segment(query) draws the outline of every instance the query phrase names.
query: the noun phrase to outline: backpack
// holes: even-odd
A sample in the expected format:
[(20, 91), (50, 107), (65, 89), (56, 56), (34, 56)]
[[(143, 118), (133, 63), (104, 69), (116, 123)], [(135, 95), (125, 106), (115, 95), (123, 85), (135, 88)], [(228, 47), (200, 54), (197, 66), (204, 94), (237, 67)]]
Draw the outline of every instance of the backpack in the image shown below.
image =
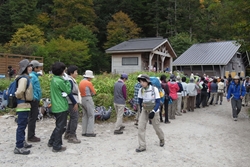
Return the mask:
[(179, 87), (179, 88), (178, 92), (182, 92), (183, 91), (183, 87), (181, 83), (179, 82), (177, 82), (177, 83)]
[[(22, 75), (22, 76), (17, 77), (10, 85), (7, 91), (7, 107), (12, 108), (16, 108), (18, 103), (21, 101), (17, 99), (15, 95), (15, 93), (18, 87), (18, 83), (19, 79), (23, 78), (23, 77), (27, 79), (27, 82), (26, 91), (27, 89), (28, 88), (30, 83), (30, 79), (26, 76)], [(24, 97), (26, 98), (25, 95)]]
[(151, 84), (157, 88), (158, 88), (159, 93), (160, 97), (160, 102), (163, 103), (164, 103), (165, 97), (165, 92), (161, 85), (160, 80), (156, 77), (150, 77)]

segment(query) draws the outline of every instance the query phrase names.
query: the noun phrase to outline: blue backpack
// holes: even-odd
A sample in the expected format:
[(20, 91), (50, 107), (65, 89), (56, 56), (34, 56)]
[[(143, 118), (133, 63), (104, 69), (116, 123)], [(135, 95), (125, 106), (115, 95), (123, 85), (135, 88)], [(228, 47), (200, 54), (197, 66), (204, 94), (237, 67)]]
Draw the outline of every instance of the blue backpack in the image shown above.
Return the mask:
[(164, 89), (162, 89), (160, 81), (157, 77), (150, 77), (151, 84), (156, 87), (157, 87), (159, 92), (160, 98), (160, 102), (163, 103), (164, 103), (165, 97), (165, 93)]
[(19, 79), (23, 78), (23, 77), (27, 79), (27, 84), (26, 89), (28, 88), (30, 83), (30, 79), (26, 76), (22, 75), (22, 76), (17, 77), (10, 85), (8, 89), (6, 95), (7, 93), (7, 107), (10, 108), (15, 108), (18, 106), (16, 105), (22, 102), (26, 102), (23, 100), (18, 100), (15, 95), (15, 93), (18, 87), (18, 83)]

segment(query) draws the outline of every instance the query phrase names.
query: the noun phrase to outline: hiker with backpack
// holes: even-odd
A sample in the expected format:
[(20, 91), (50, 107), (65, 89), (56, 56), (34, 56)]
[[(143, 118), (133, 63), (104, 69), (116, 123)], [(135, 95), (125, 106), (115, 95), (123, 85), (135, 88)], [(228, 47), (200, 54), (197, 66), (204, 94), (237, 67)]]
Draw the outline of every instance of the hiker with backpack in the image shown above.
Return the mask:
[(75, 79), (77, 78), (78, 74), (78, 67), (74, 65), (72, 65), (67, 68), (67, 74), (69, 79), (68, 79), (71, 85), (71, 92), (68, 96), (67, 99), (69, 106), (69, 114), (70, 118), (69, 119), (68, 124), (64, 137), (64, 139), (68, 140), (69, 143), (73, 143), (76, 144), (81, 143), (81, 140), (77, 139), (76, 131), (78, 123), (79, 115), (78, 103), (79, 104), (80, 104), (79, 97), (79, 90), (78, 85)]
[(38, 73), (43, 65), (43, 63), (39, 63), (37, 60), (33, 60), (29, 63), (32, 65), (32, 72), (28, 74), (31, 78), (31, 83), (33, 87), (33, 100), (30, 102), (31, 106), (31, 110), (29, 114), (28, 127), (28, 133), (27, 140), (30, 142), (40, 142), (40, 138), (39, 138), (35, 136), (36, 122), (38, 117), (39, 111), (39, 106), (40, 100), (42, 97), (42, 93), (39, 78), (38, 79), (39, 74)]
[(177, 108), (177, 101), (178, 97), (177, 93), (179, 89), (179, 87), (177, 83), (176, 84), (176, 79), (174, 74), (171, 74), (170, 79), (169, 83), (168, 81), (168, 86), (170, 91), (169, 95), (172, 100), (172, 103), (168, 105), (168, 110), (170, 119), (175, 119), (175, 116)]
[(62, 137), (63, 134), (66, 130), (67, 121), (68, 109), (69, 108), (67, 98), (66, 98), (71, 92), (71, 85), (67, 77), (64, 80), (63, 76), (65, 72), (66, 67), (64, 63), (60, 62), (55, 62), (52, 66), (52, 72), (54, 75), (51, 80), (50, 84), (50, 88), (51, 104), (52, 104), (51, 108), (52, 112), (55, 117), (56, 120), (55, 125), (56, 126), (53, 131), (48, 142), (47, 146), (49, 147), (53, 147), (52, 152), (61, 152), (66, 150), (66, 146), (63, 146)]
[(242, 100), (244, 97), (246, 93), (246, 90), (244, 85), (240, 83), (240, 77), (236, 75), (236, 77), (235, 75), (232, 82), (231, 80), (230, 86), (228, 88), (227, 101), (229, 102), (231, 99), (232, 112), (232, 116), (234, 121), (237, 121), (238, 115), (240, 113), (242, 105)]
[[(28, 73), (28, 69), (31, 65), (29, 64), (29, 60), (25, 59), (24, 59), (19, 62), (19, 69), (20, 67), (18, 74), (19, 76), (15, 79), (16, 83), (14, 83), (16, 86), (16, 90), (14, 93), (17, 100), (16, 112), (18, 116), (17, 122), (16, 139), (16, 146), (14, 150), (15, 155), (16, 154), (21, 154), (26, 155), (30, 153), (30, 150), (26, 149), (32, 147), (32, 145), (28, 144), (25, 140), (25, 130), (27, 126), (28, 122), (29, 113), (31, 109), (31, 106), (29, 102), (33, 100), (33, 88), (31, 83), (30, 85), (30, 81)], [(15, 107), (15, 105), (13, 106), (13, 104), (9, 104), (9, 103), (14, 102), (10, 99), (14, 97), (9, 96), (8, 99), (8, 106), (11, 106)], [(8, 95), (11, 95), (10, 94), (12, 90), (11, 85), (8, 90)]]
[(160, 78), (162, 89), (164, 89), (165, 93), (165, 97), (163, 105), (161, 105), (160, 110), (160, 122), (163, 122), (162, 114), (163, 110), (163, 107), (165, 112), (164, 114), (165, 118), (164, 122), (165, 124), (172, 123), (169, 120), (168, 115), (169, 95), (170, 92), (169, 89), (166, 78), (167, 78), (166, 75), (161, 75)]
[(137, 78), (140, 83), (142, 86), (139, 91), (138, 93), (139, 103), (141, 110), (141, 114), (139, 118), (138, 132), (138, 136), (139, 146), (135, 151), (137, 152), (141, 152), (146, 151), (146, 143), (145, 139), (147, 122), (150, 120), (152, 121), (152, 125), (160, 141), (159, 143), (160, 147), (163, 147), (165, 143), (164, 137), (164, 133), (160, 127), (159, 115), (160, 97), (159, 92), (157, 88), (151, 85), (151, 82), (149, 76), (145, 74), (143, 74)]

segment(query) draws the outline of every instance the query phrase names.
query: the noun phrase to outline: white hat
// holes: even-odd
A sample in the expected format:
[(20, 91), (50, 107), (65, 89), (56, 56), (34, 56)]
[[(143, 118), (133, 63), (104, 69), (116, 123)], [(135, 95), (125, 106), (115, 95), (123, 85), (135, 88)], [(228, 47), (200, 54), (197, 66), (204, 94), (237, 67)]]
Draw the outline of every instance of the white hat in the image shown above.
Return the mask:
[(83, 75), (84, 77), (89, 78), (94, 78), (93, 71), (89, 70), (86, 70), (85, 73), (85, 75)]

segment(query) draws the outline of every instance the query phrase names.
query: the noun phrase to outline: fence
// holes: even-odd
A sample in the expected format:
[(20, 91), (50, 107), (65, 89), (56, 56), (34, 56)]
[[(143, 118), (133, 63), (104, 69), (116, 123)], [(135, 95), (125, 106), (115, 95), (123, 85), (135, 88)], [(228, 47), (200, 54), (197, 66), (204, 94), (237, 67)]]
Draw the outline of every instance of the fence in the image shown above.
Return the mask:
[(34, 60), (36, 60), (42, 63), (43, 63), (43, 57), (30, 56), (24, 55), (12, 54), (4, 53), (0, 53), (0, 76), (1, 78), (8, 77), (8, 66), (12, 66), (12, 68), (16, 70), (17, 73), (19, 69), (19, 62), (23, 59), (28, 59), (29, 61)]

